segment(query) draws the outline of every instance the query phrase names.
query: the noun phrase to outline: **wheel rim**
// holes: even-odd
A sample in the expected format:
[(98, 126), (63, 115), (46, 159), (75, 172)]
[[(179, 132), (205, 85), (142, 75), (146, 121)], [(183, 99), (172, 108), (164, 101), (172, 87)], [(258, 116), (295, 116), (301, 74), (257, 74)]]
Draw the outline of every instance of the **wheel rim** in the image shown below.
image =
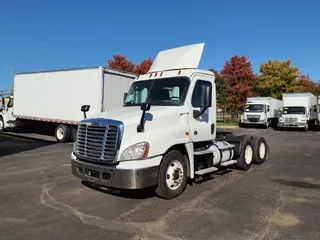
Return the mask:
[(0, 120), (0, 130), (3, 130), (3, 127), (4, 125), (2, 120)]
[(172, 190), (176, 190), (181, 185), (183, 178), (183, 169), (182, 165), (179, 161), (175, 160), (171, 162), (167, 169), (166, 176), (166, 182), (168, 187)]
[(261, 142), (259, 149), (259, 155), (262, 160), (265, 156), (266, 150), (266, 146), (264, 142)]
[(252, 160), (253, 156), (253, 150), (251, 146), (249, 145), (247, 145), (245, 149), (245, 162), (248, 164), (250, 164)]
[(64, 130), (62, 128), (58, 128), (57, 133), (58, 140), (59, 138), (61, 140), (63, 138), (64, 134)]

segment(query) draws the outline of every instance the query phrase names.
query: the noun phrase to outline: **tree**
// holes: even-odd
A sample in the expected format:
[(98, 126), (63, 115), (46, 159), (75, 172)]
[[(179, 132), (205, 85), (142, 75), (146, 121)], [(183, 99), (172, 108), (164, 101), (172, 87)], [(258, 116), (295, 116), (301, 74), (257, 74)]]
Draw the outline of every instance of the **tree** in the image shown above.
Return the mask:
[(218, 107), (222, 108), (226, 106), (227, 100), (227, 83), (223, 76), (220, 75), (217, 71), (213, 69), (209, 69), (209, 71), (212, 71), (215, 75), (216, 92), (217, 106)]
[(108, 60), (108, 68), (112, 69), (126, 72), (133, 73), (135, 72), (135, 65), (133, 64), (131, 60), (127, 60), (126, 56), (120, 55), (122, 54), (115, 54), (114, 56), (113, 54), (113, 59)]
[(317, 84), (310, 79), (309, 75), (300, 75), (296, 82), (295, 81), (294, 92), (310, 92), (314, 94), (317, 94)]
[(316, 85), (315, 94), (318, 96), (320, 96), (320, 79)]
[(276, 60), (268, 60), (267, 62), (260, 65), (260, 75), (257, 82), (257, 89), (261, 96), (269, 96), (274, 98), (281, 99), (283, 93), (295, 92), (296, 82), (300, 74), (298, 68), (291, 65), (293, 60), (282, 61)]
[(221, 72), (222, 77), (226, 80), (228, 97), (227, 98), (227, 106), (229, 110), (240, 110), (243, 108), (246, 101), (246, 98), (252, 95), (252, 90), (256, 79), (256, 75), (253, 71), (251, 62), (246, 58), (248, 57), (243, 56), (233, 55), (230, 60), (225, 62), (224, 66)]
[(143, 60), (137, 65), (136, 65), (135, 69), (135, 73), (138, 75), (147, 73), (149, 70), (153, 62), (154, 61), (150, 58)]

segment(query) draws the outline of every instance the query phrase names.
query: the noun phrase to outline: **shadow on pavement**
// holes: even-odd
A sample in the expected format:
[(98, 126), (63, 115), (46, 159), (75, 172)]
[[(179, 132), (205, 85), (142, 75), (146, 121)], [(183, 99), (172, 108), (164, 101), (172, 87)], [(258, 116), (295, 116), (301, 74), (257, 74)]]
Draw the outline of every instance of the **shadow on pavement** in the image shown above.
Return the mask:
[(50, 145), (56, 144), (56, 142), (54, 141), (43, 140), (31, 137), (22, 136), (18, 136), (14, 134), (8, 133), (1, 133), (0, 131), (0, 157), (6, 156), (26, 151), (32, 150)]
[(119, 197), (134, 199), (146, 199), (151, 198), (156, 196), (154, 190), (155, 192), (155, 188), (154, 187), (138, 190), (130, 190), (110, 189), (104, 187), (98, 186), (100, 185), (95, 185), (83, 180), (81, 183), (85, 186), (94, 190), (107, 194), (113, 195)]

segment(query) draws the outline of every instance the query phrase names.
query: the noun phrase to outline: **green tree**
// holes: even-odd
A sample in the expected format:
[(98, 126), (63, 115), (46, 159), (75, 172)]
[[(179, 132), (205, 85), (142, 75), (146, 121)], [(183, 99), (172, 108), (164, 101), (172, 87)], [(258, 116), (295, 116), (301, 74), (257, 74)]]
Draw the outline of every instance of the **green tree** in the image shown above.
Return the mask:
[(228, 98), (227, 89), (227, 85), (226, 81), (223, 76), (222, 76), (215, 70), (211, 68), (211, 69), (208, 70), (211, 71), (215, 74), (215, 77), (216, 91), (217, 107), (221, 108), (225, 107), (225, 106), (227, 102), (227, 96)]
[(256, 89), (260, 96), (268, 96), (276, 98), (281, 99), (283, 93), (287, 93), (294, 92), (296, 87), (296, 83), (300, 74), (298, 68), (291, 65), (293, 60), (282, 61), (276, 60), (268, 60), (267, 62), (260, 65), (260, 75), (257, 82)]

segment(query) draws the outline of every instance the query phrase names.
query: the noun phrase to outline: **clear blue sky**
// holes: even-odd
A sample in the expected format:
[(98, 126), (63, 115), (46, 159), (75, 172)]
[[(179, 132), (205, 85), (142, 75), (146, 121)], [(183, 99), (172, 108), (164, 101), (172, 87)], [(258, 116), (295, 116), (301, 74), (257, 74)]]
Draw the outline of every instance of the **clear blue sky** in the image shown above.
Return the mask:
[(45, 70), (89, 66), (106, 65), (107, 60), (115, 53), (125, 54), (130, 59), (136, 62), (148, 57), (154, 58), (159, 50), (189, 44), (201, 42), (206, 42), (205, 51), (199, 67), (207, 69), (211, 67), (220, 70), (225, 62), (234, 54), (247, 55), (252, 62), (256, 72), (259, 68), (259, 64), (269, 59), (293, 59), (293, 63), (303, 72), (310, 75), (313, 80), (320, 80), (320, 3), (316, 0), (280, 0), (259, 1), (255, 0), (234, 0), (224, 1), (200, 0), (196, 1), (186, 0), (171, 0), (153, 1), (147, 0), (125, 1), (91, 1), (57, 0), (53, 1), (19, 0), (0, 0), (0, 89), (10, 88), (10, 71), (2, 65), (13, 65), (16, 72)]

